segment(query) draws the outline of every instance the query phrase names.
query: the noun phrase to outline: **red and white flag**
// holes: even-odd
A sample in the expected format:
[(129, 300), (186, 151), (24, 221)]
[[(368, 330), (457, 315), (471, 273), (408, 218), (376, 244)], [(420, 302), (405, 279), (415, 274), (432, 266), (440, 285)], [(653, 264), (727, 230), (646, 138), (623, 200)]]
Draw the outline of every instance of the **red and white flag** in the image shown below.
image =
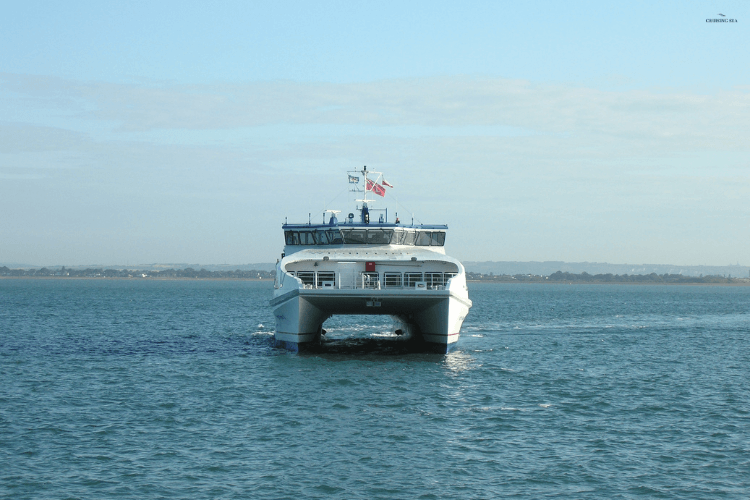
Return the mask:
[(383, 178), (381, 182), (382, 185), (385, 186), (392, 188), (395, 187), (384, 179), (386, 178)]
[(375, 183), (371, 180), (367, 178), (366, 190), (371, 191), (380, 196), (383, 197), (385, 196), (385, 188), (379, 184)]

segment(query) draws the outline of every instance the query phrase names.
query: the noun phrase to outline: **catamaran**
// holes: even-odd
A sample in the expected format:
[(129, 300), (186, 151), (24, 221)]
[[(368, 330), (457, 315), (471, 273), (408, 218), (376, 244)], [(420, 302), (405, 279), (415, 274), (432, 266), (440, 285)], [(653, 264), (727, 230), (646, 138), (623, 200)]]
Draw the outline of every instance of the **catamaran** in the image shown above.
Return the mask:
[(447, 353), (456, 346), (462, 324), (472, 304), (469, 298), (464, 267), (458, 260), (445, 255), (446, 225), (404, 224), (397, 217), (390, 223), (387, 209), (374, 209), (376, 196), (383, 197), (394, 186), (386, 181), (382, 173), (365, 168), (348, 172), (349, 190), (363, 196), (355, 201), (357, 217), (353, 212), (339, 220), (339, 210), (326, 210), (322, 223), (283, 224), (285, 244), (281, 258), (277, 263), (273, 297), (270, 304), (274, 311), (276, 325), (274, 344), (292, 351), (304, 350), (321, 342), (324, 322), (333, 315), (359, 314), (370, 315), (390, 315), (394, 320), (394, 333), (429, 351)]

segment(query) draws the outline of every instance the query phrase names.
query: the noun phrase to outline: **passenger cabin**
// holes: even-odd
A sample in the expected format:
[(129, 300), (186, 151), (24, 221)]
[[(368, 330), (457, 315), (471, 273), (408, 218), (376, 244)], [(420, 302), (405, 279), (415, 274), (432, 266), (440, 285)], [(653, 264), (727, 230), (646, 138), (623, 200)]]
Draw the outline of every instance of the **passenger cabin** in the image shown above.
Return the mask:
[(430, 249), (444, 254), (443, 247), (445, 243), (447, 225), (430, 225), (402, 226), (394, 224), (354, 225), (337, 226), (308, 224), (302, 225), (284, 224), (285, 250), (286, 255), (311, 247), (332, 246), (346, 247), (352, 245), (369, 247), (389, 245), (427, 247), (435, 247)]

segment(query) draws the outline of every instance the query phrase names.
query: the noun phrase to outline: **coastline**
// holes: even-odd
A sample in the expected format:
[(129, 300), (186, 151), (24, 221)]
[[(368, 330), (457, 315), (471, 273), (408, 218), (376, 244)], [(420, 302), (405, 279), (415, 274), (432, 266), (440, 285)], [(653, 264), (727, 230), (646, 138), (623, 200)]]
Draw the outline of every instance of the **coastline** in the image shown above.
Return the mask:
[(273, 282), (273, 279), (251, 278), (212, 277), (145, 277), (97, 277), (75, 276), (0, 276), (0, 280), (92, 280), (113, 280), (136, 281), (258, 281)]
[(654, 282), (612, 281), (608, 282), (594, 281), (518, 281), (483, 280), (467, 280), (467, 283), (491, 283), (517, 285), (539, 285), (543, 286), (550, 285), (600, 285), (604, 286), (613, 285), (646, 286), (720, 286), (739, 287), (750, 286), (750, 280), (743, 282), (719, 283), (692, 283), (662, 282)]

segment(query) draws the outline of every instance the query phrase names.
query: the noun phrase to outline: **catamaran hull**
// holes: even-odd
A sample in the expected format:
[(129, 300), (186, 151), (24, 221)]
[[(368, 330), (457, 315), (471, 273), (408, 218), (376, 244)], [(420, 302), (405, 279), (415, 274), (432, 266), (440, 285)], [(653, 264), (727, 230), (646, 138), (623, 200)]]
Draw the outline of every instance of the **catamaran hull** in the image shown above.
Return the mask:
[(458, 341), (460, 329), (471, 305), (469, 299), (452, 294), (449, 290), (435, 291), (391, 291), (386, 294), (373, 291), (330, 290), (326, 291), (299, 289), (277, 297), (271, 301), (276, 321), (275, 345), (293, 351), (298, 351), (317, 344), (320, 340), (323, 322), (331, 316), (340, 314), (389, 315), (397, 319), (400, 329), (427, 351), (445, 353), (453, 349)]

